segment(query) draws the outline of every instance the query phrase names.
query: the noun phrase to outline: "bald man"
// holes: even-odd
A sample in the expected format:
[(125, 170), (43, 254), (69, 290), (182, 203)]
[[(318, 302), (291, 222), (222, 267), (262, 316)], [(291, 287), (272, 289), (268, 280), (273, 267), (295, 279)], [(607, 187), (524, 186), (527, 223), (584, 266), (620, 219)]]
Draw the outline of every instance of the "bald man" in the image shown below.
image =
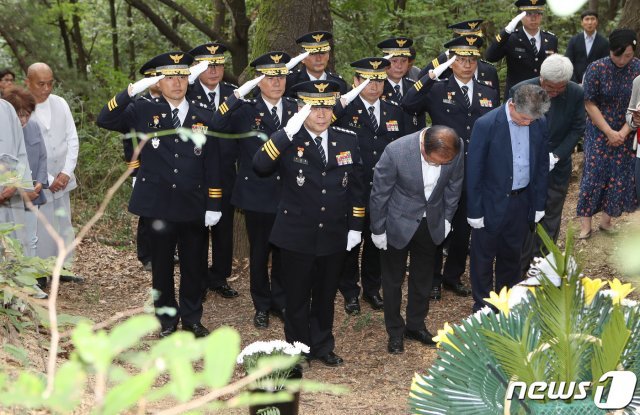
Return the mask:
[[(63, 238), (67, 245), (75, 238), (71, 222), (71, 210), (69, 192), (77, 187), (74, 172), (78, 158), (79, 142), (75, 124), (69, 106), (63, 98), (51, 93), (54, 82), (53, 72), (46, 63), (35, 63), (28, 67), (26, 85), (35, 98), (36, 106), (32, 116), (38, 123), (42, 131), (47, 153), (47, 166), (49, 189), (43, 189), (48, 202), (40, 207), (40, 211)], [(58, 255), (58, 250), (55, 242), (50, 236), (43, 226), (38, 226), (37, 233), (38, 240), (37, 249), (37, 255), (42, 258)], [(71, 253), (65, 260), (67, 267), (71, 265)], [(62, 280), (78, 281), (74, 277), (65, 276)]]

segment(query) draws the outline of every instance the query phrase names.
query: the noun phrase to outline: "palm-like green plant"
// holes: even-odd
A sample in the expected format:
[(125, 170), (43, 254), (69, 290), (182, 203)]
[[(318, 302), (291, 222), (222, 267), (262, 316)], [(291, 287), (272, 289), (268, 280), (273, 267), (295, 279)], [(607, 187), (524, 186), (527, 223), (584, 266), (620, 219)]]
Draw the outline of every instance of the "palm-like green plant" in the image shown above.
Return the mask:
[[(573, 254), (573, 232), (569, 230), (564, 253), (556, 246), (540, 226), (538, 232), (547, 250), (546, 264), (540, 263), (540, 269), (550, 269), (561, 278), (558, 287), (543, 272), (539, 277), (539, 287), (528, 289), (520, 287), (520, 291), (525, 293), (519, 301), (509, 301), (510, 292), (505, 289), (499, 294), (493, 293), (489, 302), (501, 311), (497, 314), (488, 308), (451, 327), (445, 323), (445, 329), (438, 332), (439, 350), (437, 358), (426, 374), (416, 374), (411, 389), (409, 403), (412, 414), (570, 414), (598, 414), (605, 413), (593, 404), (593, 394), (601, 376), (610, 370), (629, 370), (640, 376), (640, 306), (624, 298), (632, 289), (616, 279), (610, 283), (611, 290), (603, 290), (606, 282), (581, 277), (580, 268)], [(585, 400), (574, 400), (573, 395), (564, 400), (531, 401), (527, 399), (519, 400), (516, 393), (510, 402), (505, 399), (509, 384), (516, 381), (530, 384), (537, 381), (554, 382), (593, 382)], [(640, 410), (640, 399), (634, 399), (625, 412), (630, 414)], [(633, 396), (640, 395), (640, 385)], [(609, 385), (603, 382), (606, 392)]]

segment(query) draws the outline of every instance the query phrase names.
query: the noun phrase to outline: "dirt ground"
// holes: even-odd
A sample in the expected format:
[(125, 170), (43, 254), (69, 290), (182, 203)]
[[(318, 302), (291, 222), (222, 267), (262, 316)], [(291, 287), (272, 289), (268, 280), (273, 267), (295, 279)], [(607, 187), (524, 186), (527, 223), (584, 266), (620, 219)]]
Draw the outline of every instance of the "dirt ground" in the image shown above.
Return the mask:
[[(356, 317), (349, 317), (344, 313), (342, 296), (337, 295), (335, 327), (336, 352), (344, 358), (346, 364), (339, 368), (327, 368), (315, 361), (305, 373), (305, 378), (346, 386), (351, 392), (340, 396), (306, 393), (301, 396), (301, 414), (345, 415), (354, 413), (366, 415), (380, 414), (391, 415), (407, 413), (407, 397), (413, 373), (425, 371), (435, 358), (435, 350), (426, 348), (416, 342), (406, 342), (404, 355), (390, 356), (386, 351), (387, 336), (385, 331), (382, 312), (375, 312), (365, 303), (361, 303), (363, 313)], [(150, 273), (144, 271), (136, 258), (134, 246), (116, 248), (98, 243), (89, 237), (78, 249), (74, 272), (87, 278), (84, 284), (63, 284), (59, 301), (60, 311), (68, 314), (86, 316), (95, 321), (107, 319), (116, 312), (138, 307), (146, 300), (151, 278)], [(279, 339), (284, 338), (282, 323), (272, 316), (270, 328), (258, 331), (252, 324), (253, 311), (249, 291), (248, 261), (244, 259), (235, 261), (231, 285), (241, 293), (236, 299), (226, 299), (210, 294), (205, 304), (203, 324), (212, 330), (223, 325), (229, 325), (241, 333), (243, 346), (256, 340)], [(578, 241), (577, 248), (581, 255), (585, 276), (609, 278), (620, 275), (609, 263), (609, 256), (616, 248), (615, 238), (596, 230), (589, 241)], [(434, 335), (445, 322), (456, 323), (470, 314), (472, 304), (471, 299), (458, 297), (444, 290), (442, 300), (431, 304), (426, 326)], [(46, 343), (46, 336), (29, 333), (22, 334), (20, 341), (29, 346), (33, 366), (44, 368), (46, 356), (44, 349), (38, 346)], [(579, 226), (575, 213), (578, 181), (574, 174), (563, 215), (561, 241), (568, 224)], [(617, 228), (621, 229), (631, 222), (640, 223), (640, 213), (626, 214), (615, 221)], [(248, 409), (220, 411), (226, 414), (246, 414)], [(466, 274), (463, 281), (469, 284)], [(597, 229), (597, 218), (593, 226)]]

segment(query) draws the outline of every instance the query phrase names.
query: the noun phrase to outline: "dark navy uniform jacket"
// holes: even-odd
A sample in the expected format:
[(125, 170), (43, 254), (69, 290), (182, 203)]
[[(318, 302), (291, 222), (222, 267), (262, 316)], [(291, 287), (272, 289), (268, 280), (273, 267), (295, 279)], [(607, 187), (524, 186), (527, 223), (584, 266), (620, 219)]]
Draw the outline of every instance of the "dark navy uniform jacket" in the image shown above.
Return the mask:
[(510, 89), (519, 82), (539, 76), (540, 67), (545, 58), (549, 55), (557, 52), (558, 48), (558, 39), (553, 33), (540, 30), (541, 44), (537, 55), (534, 55), (534, 51), (529, 39), (523, 28), (520, 27), (514, 30), (513, 34), (509, 34), (503, 29), (500, 34), (496, 36), (495, 40), (487, 49), (485, 55), (486, 59), (492, 62), (497, 62), (504, 57), (506, 57), (507, 69), (507, 75), (505, 91), (505, 102), (508, 97)]
[[(148, 101), (143, 99), (133, 100), (125, 89), (113, 98), (102, 109), (96, 121), (99, 127), (127, 134), (133, 130), (139, 133), (145, 133), (151, 136), (141, 151), (141, 164), (137, 174), (137, 181), (132, 193), (128, 211), (139, 216), (162, 219), (176, 222), (202, 220), (204, 225), (204, 211), (220, 211), (222, 192), (220, 181), (220, 166), (218, 140), (209, 136), (202, 148), (197, 148), (191, 140), (184, 141), (176, 134), (156, 137), (152, 134), (166, 130), (173, 130), (171, 108), (164, 98), (158, 98)], [(182, 127), (203, 132), (212, 128), (212, 113), (209, 109), (189, 104), (189, 110)]]
[[(476, 79), (481, 83), (483, 83), (497, 90), (499, 97), (500, 95), (500, 83), (497, 71), (494, 65), (481, 59), (478, 59), (477, 74)], [(443, 52), (422, 69), (419, 75), (419, 80), (431, 70), (448, 61), (451, 57)], [(449, 68), (443, 72), (439, 78), (441, 80), (449, 79), (453, 74), (451, 68)]]
[(402, 107), (408, 110), (429, 112), (433, 125), (443, 125), (453, 128), (459, 136), (465, 143), (465, 149), (468, 149), (473, 125), (479, 117), (499, 106), (499, 98), (496, 90), (473, 79), (473, 97), (470, 108), (467, 108), (460, 88), (453, 75), (448, 80), (434, 81), (427, 75), (418, 81), (414, 87), (404, 96)]
[(352, 132), (338, 127), (328, 128), (327, 167), (322, 162), (319, 150), (304, 126), (300, 131), (290, 140), (282, 129), (273, 134), (254, 158), (254, 167), (258, 172), (267, 174), (277, 170), (282, 178), (283, 190), (270, 240), (274, 245), (292, 251), (318, 256), (324, 256), (346, 250), (348, 230), (362, 231), (365, 212), (365, 205), (363, 201), (362, 166), (356, 135)]
[[(128, 169), (132, 167), (133, 171), (131, 174), (132, 177), (135, 177), (140, 166), (141, 161), (141, 154), (136, 161), (132, 160), (136, 145), (134, 145), (134, 141), (132, 137), (123, 136), (122, 140), (124, 155), (124, 159)], [(152, 101), (154, 98), (148, 92), (144, 94), (137, 97), (136, 100)], [(140, 140), (136, 140), (136, 144), (137, 142)]]
[[(290, 92), (291, 88), (295, 85), (302, 82), (310, 81), (310, 79), (305, 66), (301, 64), (297, 69), (293, 69), (287, 76), (286, 83), (286, 88), (285, 95), (288, 96), (295, 97), (294, 93)], [(339, 74), (329, 71), (325, 71), (328, 80), (336, 82), (340, 85), (340, 95), (344, 94), (349, 91), (349, 87), (345, 80)]]
[[(281, 177), (276, 172), (265, 176), (258, 175), (253, 169), (253, 157), (265, 142), (257, 137), (251, 137), (234, 140), (224, 140), (225, 144), (233, 146), (239, 162), (238, 175), (232, 192), (231, 203), (238, 208), (259, 212), (270, 213), (276, 212), (282, 189)], [(267, 106), (261, 96), (255, 99), (239, 99), (232, 93), (214, 115), (214, 125), (217, 131), (236, 133), (243, 133), (253, 131), (260, 131), (269, 136), (276, 131), (275, 123)], [(280, 128), (284, 127), (288, 121), (297, 111), (297, 102), (289, 97), (282, 97), (282, 117), (280, 121)]]
[[(399, 136), (410, 134), (419, 130), (425, 127), (426, 121), (424, 113), (408, 112), (403, 111), (403, 118), (402, 125), (404, 134)], [(392, 101), (397, 104), (399, 104), (398, 100), (391, 84), (385, 80), (384, 85), (383, 94), (381, 99), (387, 101)], [(414, 85), (416, 82), (406, 77), (402, 79), (402, 89), (403, 97)]]
[(373, 182), (374, 168), (387, 145), (394, 140), (407, 134), (405, 130), (404, 118), (406, 114), (396, 102), (380, 100), (380, 117), (378, 130), (374, 130), (367, 108), (360, 97), (358, 96), (344, 109), (338, 101), (335, 110), (336, 120), (333, 125), (356, 132), (363, 164), (364, 172), (363, 176), (365, 192), (364, 200), (368, 202)]

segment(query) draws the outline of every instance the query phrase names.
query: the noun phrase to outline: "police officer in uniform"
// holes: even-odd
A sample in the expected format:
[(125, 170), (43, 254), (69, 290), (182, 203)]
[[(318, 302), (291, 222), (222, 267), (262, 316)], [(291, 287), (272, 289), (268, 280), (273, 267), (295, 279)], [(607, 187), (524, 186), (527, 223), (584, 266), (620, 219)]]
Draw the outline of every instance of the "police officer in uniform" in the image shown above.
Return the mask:
[(330, 125), (339, 85), (331, 80), (321, 81), (309, 81), (298, 85), (294, 89), (306, 105), (288, 121), (286, 127), (275, 132), (254, 157), (254, 168), (263, 175), (278, 171), (283, 183), (282, 194), (270, 240), (281, 249), (282, 270), (286, 301), (285, 334), (287, 342), (299, 341), (310, 346), (309, 359), (317, 359), (329, 367), (343, 364), (343, 359), (334, 353), (335, 342), (333, 334), (334, 304), (341, 269), (347, 252), (360, 242), (365, 211), (362, 182), (362, 167), (356, 134), (350, 131)]
[[(282, 319), (285, 307), (284, 294), (281, 282), (281, 267), (279, 250), (268, 242), (274, 222), (282, 189), (282, 181), (278, 171), (261, 177), (253, 169), (253, 157), (265, 142), (256, 136), (231, 141), (237, 146), (239, 155), (239, 172), (232, 194), (231, 202), (235, 207), (243, 209), (250, 247), (250, 291), (255, 310), (254, 321), (255, 328), (267, 328), (269, 324), (269, 311)], [(285, 125), (290, 118), (297, 112), (298, 104), (293, 98), (283, 97), (288, 70), (286, 66), (290, 59), (289, 55), (283, 52), (269, 52), (257, 58), (250, 64), (262, 76), (246, 83), (229, 96), (214, 116), (214, 124), (218, 130), (235, 133), (244, 133), (258, 131), (270, 136)], [(257, 85), (260, 94), (254, 99), (245, 100), (241, 98), (248, 91), (252, 90)], [(269, 257), (271, 253), (271, 279), (269, 275)]]
[[(212, 263), (208, 271), (208, 283), (203, 294), (210, 290), (225, 298), (233, 298), (238, 296), (238, 292), (227, 283), (232, 271), (234, 209), (230, 202), (236, 174), (236, 146), (234, 140), (219, 140), (221, 155), (221, 175), (223, 192), (222, 205), (222, 218), (216, 226), (211, 228), (210, 232)], [(194, 48), (188, 53), (194, 57), (194, 62), (207, 62), (208, 66), (199, 76), (195, 77), (187, 93), (187, 98), (191, 104), (201, 103), (207, 105), (213, 112), (231, 95), (237, 86), (222, 80), (224, 75), (225, 53), (228, 49), (223, 43), (207, 43)]]
[[(464, 35), (453, 39), (444, 45), (454, 56), (419, 80), (413, 89), (408, 92), (401, 105), (409, 110), (428, 111), (434, 125), (443, 125), (453, 128), (460, 138), (464, 139), (465, 150), (469, 144), (473, 125), (477, 119), (499, 105), (499, 97), (496, 90), (480, 82), (474, 77), (483, 39), (476, 35)], [(431, 299), (441, 299), (441, 285), (461, 296), (468, 296), (472, 292), (461, 283), (461, 277), (465, 270), (471, 229), (467, 222), (466, 201), (466, 194), (463, 190), (452, 223), (447, 225), (453, 228), (449, 237), (449, 247), (447, 260), (442, 273), (442, 245), (436, 257)], [(435, 81), (450, 66), (453, 75), (443, 81)]]
[[(477, 59), (477, 67), (474, 76), (478, 81), (492, 87), (497, 90), (500, 97), (500, 84), (498, 74), (494, 65), (482, 59)], [(473, 19), (452, 24), (446, 27), (454, 32), (454, 37), (469, 35), (483, 36), (482, 27), (483, 19)], [(450, 59), (452, 54), (450, 54), (448, 49), (428, 64), (419, 74), (419, 79)], [(442, 73), (439, 79), (448, 79), (451, 75), (451, 70), (448, 69)]]
[[(358, 89), (368, 79), (367, 85), (343, 108), (341, 103), (336, 104), (334, 125), (354, 131), (357, 135), (364, 169), (364, 200), (368, 202), (373, 180), (373, 170), (388, 143), (405, 134), (404, 112), (394, 100), (381, 100), (390, 62), (386, 59), (371, 57), (356, 61), (350, 64), (355, 69), (354, 84)], [(349, 314), (356, 314), (360, 312), (358, 279), (362, 280), (363, 299), (369, 303), (374, 310), (382, 310), (384, 301), (380, 295), (381, 277), (379, 251), (371, 240), (368, 214), (365, 218), (361, 263), (359, 267), (359, 246), (349, 252), (341, 275), (339, 288), (345, 300), (344, 309)], [(356, 88), (347, 94), (348, 99)]]
[[(488, 48), (485, 53), (486, 59), (492, 62), (497, 62), (506, 56), (507, 70), (505, 93), (505, 102), (509, 96), (510, 89), (519, 82), (539, 76), (540, 67), (545, 58), (549, 55), (557, 52), (558, 46), (558, 39), (554, 34), (540, 29), (543, 13), (545, 8), (546, 0), (518, 0), (514, 3), (521, 12), (495, 37), (495, 41)], [(517, 24), (522, 20), (522, 27), (516, 28)]]
[[(141, 151), (142, 159), (129, 205), (129, 212), (150, 219), (150, 242), (152, 261), (152, 287), (160, 293), (153, 303), (156, 308), (172, 307), (178, 311), (175, 315), (157, 314), (162, 326), (160, 336), (165, 337), (176, 331), (178, 323), (182, 319), (182, 328), (194, 333), (196, 337), (205, 337), (209, 332), (201, 323), (202, 309), (202, 296), (206, 275), (207, 226), (214, 226), (221, 217), (221, 197), (219, 149), (217, 139), (209, 138), (198, 144), (191, 140), (184, 141), (176, 133), (160, 136), (154, 134), (182, 127), (196, 132), (205, 133), (211, 126), (212, 113), (208, 107), (191, 104), (185, 98), (188, 84), (189, 66), (194, 58), (183, 52), (170, 52), (158, 56), (151, 61), (159, 76), (142, 79), (113, 97), (101, 110), (97, 122), (100, 127), (123, 133), (134, 131), (152, 136)], [(175, 299), (173, 274), (174, 270), (173, 255), (176, 244), (179, 250), (181, 275), (179, 301)], [(134, 96), (155, 83), (159, 84), (163, 97), (150, 100), (134, 100)]]
[(299, 83), (311, 80), (330, 80), (336, 82), (339, 86), (340, 95), (346, 93), (349, 89), (348, 85), (340, 75), (336, 73), (328, 71), (327, 68), (329, 61), (329, 52), (331, 49), (330, 41), (333, 37), (330, 32), (322, 31), (315, 31), (306, 34), (296, 39), (296, 43), (302, 47), (309, 55), (302, 61), (302, 65), (296, 69), (292, 70), (287, 77), (287, 96), (295, 97), (295, 93), (290, 89), (295, 85)]
[[(390, 63), (386, 69), (387, 77), (384, 83), (384, 91), (381, 98), (385, 100), (400, 103), (404, 95), (416, 82), (407, 77), (409, 69), (409, 60), (411, 56), (411, 47), (413, 44), (413, 40), (406, 37), (395, 37), (384, 40), (377, 45), (381, 50)], [(404, 118), (402, 122), (405, 134), (409, 134), (417, 131), (425, 127), (426, 121), (424, 113), (405, 113)]]

